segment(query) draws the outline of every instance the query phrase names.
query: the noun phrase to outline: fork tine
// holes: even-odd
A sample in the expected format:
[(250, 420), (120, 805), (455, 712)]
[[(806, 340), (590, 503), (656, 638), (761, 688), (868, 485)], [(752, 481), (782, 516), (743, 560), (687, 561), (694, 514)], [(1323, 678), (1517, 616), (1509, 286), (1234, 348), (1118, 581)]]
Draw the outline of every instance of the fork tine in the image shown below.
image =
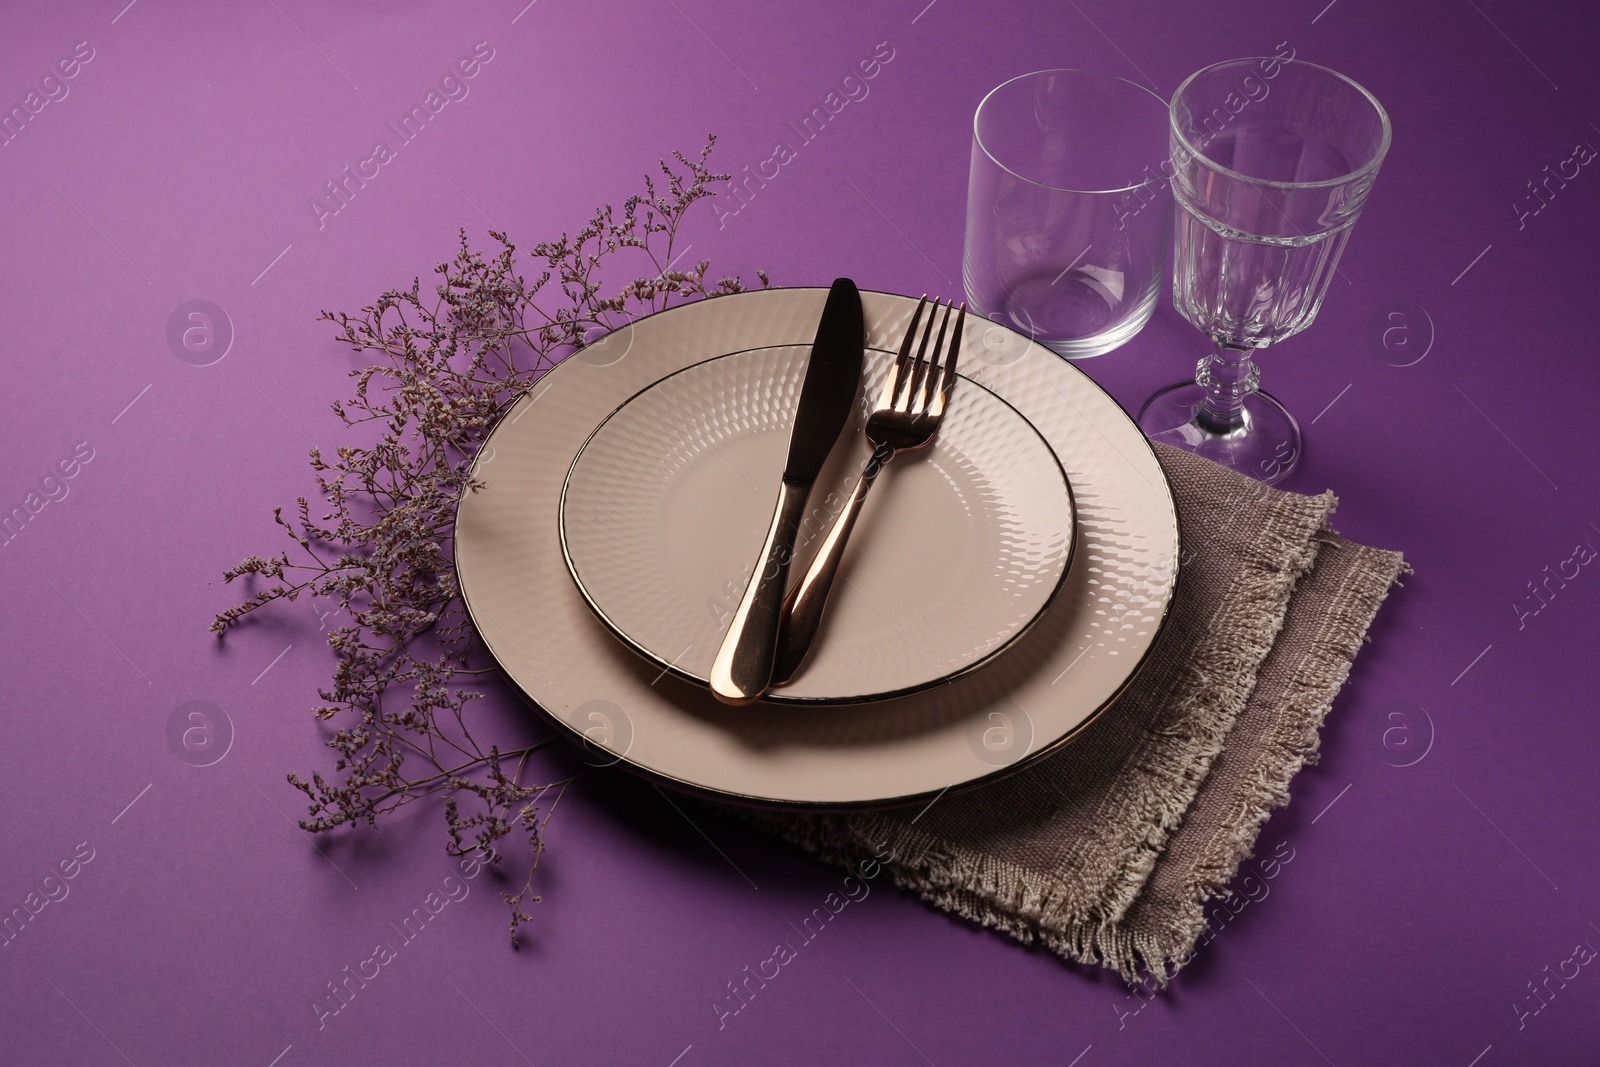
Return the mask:
[(916, 393), (913, 399), (911, 414), (914, 418), (920, 418), (929, 411), (932, 400), (941, 386), (940, 363), (945, 351), (945, 339), (952, 311), (950, 304), (946, 302), (939, 326), (939, 332), (931, 353), (920, 365)]
[(956, 376), (957, 366), (960, 353), (966, 306), (964, 301), (960, 308), (943, 364), (942, 373), (937, 393), (932, 399), (928, 414), (930, 418), (938, 419), (942, 417)]
[(903, 389), (897, 389), (894, 409), (903, 414), (911, 413), (920, 397), (926, 373), (926, 355), (931, 337), (937, 310), (940, 305), (939, 299), (935, 298), (926, 321), (914, 360), (909, 365), (904, 376)]
[(906, 380), (912, 364), (911, 352), (924, 308), (927, 303), (927, 297), (925, 293), (914, 310), (913, 318), (907, 328), (897, 359), (890, 369), (886, 377), (884, 389), (878, 406), (882, 409), (894, 408), (901, 383)]

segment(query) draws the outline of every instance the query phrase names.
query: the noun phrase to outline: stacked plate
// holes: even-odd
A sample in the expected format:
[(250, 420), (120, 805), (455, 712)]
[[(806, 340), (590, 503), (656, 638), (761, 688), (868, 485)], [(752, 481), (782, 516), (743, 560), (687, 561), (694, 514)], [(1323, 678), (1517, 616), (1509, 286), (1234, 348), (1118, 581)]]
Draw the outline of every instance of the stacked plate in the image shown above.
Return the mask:
[[(1115, 701), (1137, 672), (1166, 620), (1176, 578), (1178, 531), (1170, 488), (1144, 437), (1114, 401), (1071, 363), (1008, 329), (970, 316), (949, 409), (933, 447), (895, 460), (880, 478), (856, 528), (814, 654), (795, 682), (742, 709), (717, 703), (705, 680), (761, 546), (787, 449), (794, 411), (826, 288), (754, 292), (683, 305), (639, 320), (560, 364), (510, 407), (480, 453), (473, 473), (488, 486), (460, 503), (455, 555), (463, 596), (477, 629), (511, 680), (596, 763), (619, 763), (666, 784), (725, 799), (786, 806), (855, 807), (908, 803), (1009, 772), (1065, 744)], [(863, 396), (874, 397), (918, 301), (909, 297), (863, 291), (868, 347)], [(864, 447), (841, 440), (814, 487), (796, 551), (799, 568), (866, 459)]]

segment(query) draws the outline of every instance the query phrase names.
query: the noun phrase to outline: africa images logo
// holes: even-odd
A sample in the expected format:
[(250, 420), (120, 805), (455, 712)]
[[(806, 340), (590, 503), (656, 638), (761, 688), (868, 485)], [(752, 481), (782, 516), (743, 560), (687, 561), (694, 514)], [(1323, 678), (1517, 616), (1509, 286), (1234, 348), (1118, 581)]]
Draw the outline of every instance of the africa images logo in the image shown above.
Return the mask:
[(439, 79), (438, 87), (429, 89), (420, 103), (412, 105), (397, 121), (385, 123), (385, 128), (394, 137), (394, 145), (383, 139), (375, 140), (369, 155), (355, 164), (342, 167), (338, 175), (324, 183), (326, 197), (313, 196), (306, 201), (319, 231), (325, 228), (327, 219), (342, 212), (369, 182), (378, 178), (384, 167), (398, 157), (397, 148), (408, 144), (451, 103), (465, 100), (470, 92), (470, 83), (495, 56), (494, 48), (485, 40), (477, 43), (470, 54), (460, 60)]

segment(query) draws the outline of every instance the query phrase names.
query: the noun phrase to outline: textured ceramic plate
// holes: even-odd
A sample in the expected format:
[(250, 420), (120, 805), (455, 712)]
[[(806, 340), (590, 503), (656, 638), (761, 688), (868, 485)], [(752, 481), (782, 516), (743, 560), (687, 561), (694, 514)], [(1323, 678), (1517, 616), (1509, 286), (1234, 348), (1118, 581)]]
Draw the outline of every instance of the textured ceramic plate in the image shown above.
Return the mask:
[[(761, 703), (737, 709), (718, 704), (708, 691), (654, 666), (627, 647), (593, 614), (571, 577), (560, 545), (559, 502), (571, 462), (599, 425), (636, 393), (678, 371), (723, 354), (812, 342), (827, 289), (793, 289), (748, 293), (689, 304), (645, 318), (556, 367), (510, 407), (478, 456), (473, 472), (487, 487), (464, 498), (458, 511), (455, 552), (460, 585), (477, 630), (510, 678), (557, 726), (585, 743), (595, 761), (621, 763), (658, 781), (722, 798), (787, 805), (841, 807), (908, 803), (1014, 770), (1069, 741), (1115, 700), (1135, 674), (1164, 625), (1176, 576), (1178, 535), (1174, 505), (1165, 477), (1144, 437), (1116, 403), (1075, 366), (1011, 331), (969, 316), (961, 362), (964, 373), (1020, 411), (1055, 452), (1074, 489), (1077, 543), (1063, 587), (1043, 617), (1004, 654), (982, 668), (926, 692), (863, 705), (824, 707)], [(870, 348), (895, 349), (916, 305), (914, 298), (863, 292)]]
[[(895, 458), (878, 480), (852, 536), (814, 652), (794, 684), (768, 694), (773, 702), (859, 703), (926, 689), (987, 662), (1021, 636), (1047, 608), (1068, 572), (1074, 515), (1068, 483), (1054, 452), (1014, 407), (965, 378), (955, 385), (939, 436), (931, 447)], [(658, 666), (704, 686), (761, 545), (785, 458), (810, 346), (784, 346), (724, 355), (678, 370), (629, 400), (598, 428), (570, 467), (561, 507), (562, 544), (575, 581), (601, 620)], [(796, 568), (802, 567), (849, 493), (869, 454), (862, 435), (867, 407), (864, 401), (813, 489), (797, 543)], [(870, 353), (862, 397), (877, 397), (894, 354)]]

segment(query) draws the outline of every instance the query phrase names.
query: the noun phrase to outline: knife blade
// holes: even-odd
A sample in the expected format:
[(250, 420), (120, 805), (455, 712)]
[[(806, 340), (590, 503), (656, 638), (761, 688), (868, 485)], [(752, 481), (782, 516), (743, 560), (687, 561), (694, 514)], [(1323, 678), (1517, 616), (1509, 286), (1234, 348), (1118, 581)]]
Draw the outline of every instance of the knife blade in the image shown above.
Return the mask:
[(773, 517), (754, 570), (710, 671), (712, 693), (725, 704), (744, 705), (757, 700), (770, 684), (781, 609), (796, 533), (813, 483), (848, 419), (860, 383), (864, 356), (864, 319), (858, 289), (849, 278), (838, 278), (831, 286), (810, 354), (791, 433), (790, 445)]

